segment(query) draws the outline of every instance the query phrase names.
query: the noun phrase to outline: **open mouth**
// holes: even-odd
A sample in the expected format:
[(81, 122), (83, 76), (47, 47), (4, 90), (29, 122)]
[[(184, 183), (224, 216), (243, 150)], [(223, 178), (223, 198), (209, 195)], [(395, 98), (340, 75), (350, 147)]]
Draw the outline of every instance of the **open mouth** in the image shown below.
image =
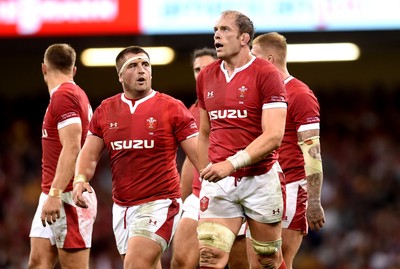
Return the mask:
[(218, 49), (223, 47), (223, 45), (219, 43), (215, 43), (215, 48)]
[(145, 82), (145, 78), (141, 77), (140, 79), (139, 77), (137, 81), (140, 82)]

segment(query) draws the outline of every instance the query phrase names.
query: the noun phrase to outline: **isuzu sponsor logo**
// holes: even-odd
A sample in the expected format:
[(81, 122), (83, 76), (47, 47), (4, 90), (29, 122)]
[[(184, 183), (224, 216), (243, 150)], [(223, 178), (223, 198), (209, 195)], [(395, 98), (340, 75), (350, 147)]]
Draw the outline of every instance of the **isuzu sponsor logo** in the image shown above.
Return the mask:
[(247, 118), (248, 115), (247, 110), (241, 110), (229, 109), (227, 110), (217, 110), (211, 111), (209, 112), (209, 116), (211, 120), (218, 119), (222, 119), (229, 118), (233, 119), (238, 118)]
[(154, 140), (125, 140), (121, 141), (115, 141), (110, 143), (113, 150), (133, 149), (149, 149), (154, 148)]

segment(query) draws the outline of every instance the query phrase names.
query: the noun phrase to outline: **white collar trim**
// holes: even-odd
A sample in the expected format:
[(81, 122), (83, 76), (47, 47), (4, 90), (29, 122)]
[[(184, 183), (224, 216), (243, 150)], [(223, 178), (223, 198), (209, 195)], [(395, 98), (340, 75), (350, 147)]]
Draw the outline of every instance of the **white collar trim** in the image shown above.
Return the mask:
[(151, 89), (151, 93), (144, 97), (140, 99), (135, 101), (133, 105), (132, 102), (132, 101), (128, 99), (125, 95), (125, 93), (122, 93), (121, 98), (121, 100), (129, 106), (131, 114), (133, 114), (138, 106), (139, 105), (142, 103), (143, 103), (149, 99), (155, 96), (156, 92), (156, 91)]

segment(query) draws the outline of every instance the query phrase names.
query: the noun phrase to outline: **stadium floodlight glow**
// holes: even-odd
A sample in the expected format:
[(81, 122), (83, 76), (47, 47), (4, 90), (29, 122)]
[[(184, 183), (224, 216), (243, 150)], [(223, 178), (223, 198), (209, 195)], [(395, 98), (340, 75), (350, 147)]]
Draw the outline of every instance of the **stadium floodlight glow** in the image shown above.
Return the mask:
[(359, 47), (355, 44), (351, 43), (314, 43), (312, 44), (288, 44), (287, 51), (288, 49), (287, 60), (289, 62), (316, 62), (339, 61), (354, 61), (358, 59), (360, 55), (360, 51)]
[[(91, 67), (96, 67), (115, 66), (115, 59), (119, 52), (125, 48), (90, 48), (83, 51), (80, 57), (80, 59), (83, 65)], [(169, 47), (162, 46), (158, 47), (142, 47), (149, 54), (151, 63), (153, 65), (166, 65), (170, 63), (174, 60), (175, 54), (174, 50)]]

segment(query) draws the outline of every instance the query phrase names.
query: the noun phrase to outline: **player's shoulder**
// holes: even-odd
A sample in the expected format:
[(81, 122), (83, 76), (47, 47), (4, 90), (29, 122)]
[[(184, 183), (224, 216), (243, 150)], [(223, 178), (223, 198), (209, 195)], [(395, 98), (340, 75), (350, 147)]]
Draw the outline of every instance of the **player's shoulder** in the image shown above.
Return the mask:
[(254, 58), (256, 59), (252, 62), (251, 66), (257, 70), (259, 70), (262, 72), (274, 72), (278, 71), (279, 72), (277, 68), (270, 62), (266, 60), (259, 58)]
[(208, 70), (218, 68), (220, 68), (222, 61), (222, 59), (218, 59), (210, 63), (205, 67), (202, 69)]
[(297, 95), (306, 94), (314, 95), (313, 91), (310, 88), (306, 83), (294, 77), (290, 77), (290, 80), (286, 83), (286, 87), (288, 90), (293, 89), (294, 89), (293, 93)]
[(217, 70), (219, 70), (221, 65), (222, 61), (221, 59), (218, 59), (210, 63), (206, 66), (200, 71), (200, 75), (202, 73), (212, 73), (216, 71)]
[(155, 103), (151, 103), (159, 108), (168, 109), (168, 110), (177, 112), (183, 110), (188, 110), (188, 109), (182, 101), (168, 94), (160, 92), (156, 92), (156, 95), (154, 96), (155, 100)]
[(178, 103), (182, 102), (178, 99), (166, 93), (160, 92), (157, 91), (155, 95), (155, 99), (156, 98), (164, 102), (171, 103)]
[(53, 93), (53, 96), (67, 95), (74, 94), (74, 92), (78, 90), (79, 88), (75, 83), (69, 82), (62, 82)]
[(53, 101), (58, 100), (65, 100), (66, 103), (68, 100), (72, 100), (79, 101), (83, 99), (88, 99), (86, 94), (78, 85), (73, 82), (65, 82), (61, 84), (60, 84), (56, 90), (52, 92), (51, 98)]
[(251, 73), (253, 77), (263, 80), (267, 79), (271, 77), (276, 78), (280, 78), (283, 84), (283, 78), (280, 71), (270, 62), (266, 60), (259, 58), (255, 58), (251, 63), (248, 68), (247, 67), (244, 71), (250, 74)]
[(122, 102), (122, 101), (121, 97), (122, 93), (118, 93), (118, 94), (111, 96), (101, 101), (100, 107), (101, 105), (102, 107), (112, 105), (116, 103)]

